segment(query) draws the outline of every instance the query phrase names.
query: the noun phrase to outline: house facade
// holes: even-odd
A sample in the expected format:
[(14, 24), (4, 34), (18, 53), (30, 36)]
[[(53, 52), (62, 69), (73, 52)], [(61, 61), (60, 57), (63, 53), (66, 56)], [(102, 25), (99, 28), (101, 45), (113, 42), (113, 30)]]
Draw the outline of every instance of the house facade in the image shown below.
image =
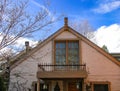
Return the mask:
[(93, 43), (83, 36), (68, 26), (68, 21), (66, 17), (64, 21), (64, 26), (55, 33), (39, 44), (34, 48), (27, 52), (25, 56), (18, 60), (11, 66), (10, 81), (9, 91), (19, 91), (19, 89), (21, 89), (20, 91), (120, 91), (120, 63), (116, 59), (106, 52)]

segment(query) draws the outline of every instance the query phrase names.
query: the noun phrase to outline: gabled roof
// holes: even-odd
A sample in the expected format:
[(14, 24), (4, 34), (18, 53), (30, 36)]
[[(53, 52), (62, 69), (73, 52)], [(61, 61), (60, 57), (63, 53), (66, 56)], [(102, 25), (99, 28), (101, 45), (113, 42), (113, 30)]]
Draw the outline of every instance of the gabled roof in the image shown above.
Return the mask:
[(108, 53), (103, 50), (103, 49), (99, 47), (95, 44), (79, 33), (70, 27), (68, 26), (67, 22), (67, 18), (65, 18), (65, 23), (63, 27), (61, 28), (56, 32), (50, 36), (42, 42), (38, 44), (35, 48), (31, 49), (31, 51), (25, 55), (23, 56), (25, 57), (23, 57), (19, 60), (15, 62), (14, 63), (11, 67), (11, 69), (15, 67), (20, 64), (20, 63), (24, 61), (28, 58), (34, 53), (38, 51), (38, 49), (42, 47), (47, 43), (52, 40), (57, 36), (63, 32), (65, 31), (69, 31), (70, 32), (82, 40), (90, 46), (97, 50), (99, 52), (103, 55), (107, 57), (109, 59), (114, 63), (118, 65), (119, 66), (120, 66), (120, 62), (117, 61), (119, 60), (117, 60), (112, 56)]

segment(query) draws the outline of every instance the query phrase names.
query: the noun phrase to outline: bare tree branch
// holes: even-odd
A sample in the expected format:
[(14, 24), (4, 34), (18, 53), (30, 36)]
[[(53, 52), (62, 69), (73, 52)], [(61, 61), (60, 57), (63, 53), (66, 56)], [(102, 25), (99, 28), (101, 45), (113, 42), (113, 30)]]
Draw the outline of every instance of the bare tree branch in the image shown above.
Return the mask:
[(0, 1), (0, 50), (12, 44), (18, 39), (21, 37), (25, 37), (28, 36), (34, 32), (39, 31), (40, 31), (46, 27), (56, 21), (53, 21), (53, 17), (51, 17), (49, 16), (49, 12), (46, 10), (42, 8), (40, 8), (39, 12), (35, 15), (34, 16), (29, 14), (26, 10), (27, 4), (28, 6), (28, 1), (21, 1), (23, 2), (19, 1), (16, 5), (16, 2), (14, 2), (11, 0), (4, 0)]
[(91, 39), (94, 37), (94, 30), (87, 20), (83, 20), (85, 21), (75, 21), (72, 23), (71, 24), (71, 25), (73, 28), (74, 29), (86, 37), (86, 38)]

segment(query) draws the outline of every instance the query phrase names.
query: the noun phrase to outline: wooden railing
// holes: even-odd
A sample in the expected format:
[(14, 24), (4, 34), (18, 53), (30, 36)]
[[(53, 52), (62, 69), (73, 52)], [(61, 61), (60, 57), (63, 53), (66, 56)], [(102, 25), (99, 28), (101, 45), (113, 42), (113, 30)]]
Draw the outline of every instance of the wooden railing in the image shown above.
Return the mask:
[(74, 71), (85, 70), (86, 72), (86, 64), (80, 64), (82, 65), (78, 64), (70, 65), (72, 64), (68, 65), (60, 65), (46, 64), (38, 64), (38, 71)]

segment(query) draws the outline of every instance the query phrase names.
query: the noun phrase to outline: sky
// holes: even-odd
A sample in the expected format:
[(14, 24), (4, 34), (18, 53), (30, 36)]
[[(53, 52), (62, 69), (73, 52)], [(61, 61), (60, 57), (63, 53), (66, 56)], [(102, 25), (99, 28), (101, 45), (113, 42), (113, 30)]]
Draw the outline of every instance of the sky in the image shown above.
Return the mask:
[[(61, 19), (59, 21), (55, 22), (49, 34), (51, 34), (53, 33), (62, 27), (64, 23), (64, 17), (68, 17), (68, 19), (70, 22), (75, 21), (81, 22), (81, 21), (85, 20), (89, 21), (90, 25), (94, 28), (95, 40), (96, 40), (94, 43), (101, 47), (104, 45), (106, 45), (110, 53), (120, 53), (120, 0), (46, 0), (47, 2), (48, 3), (44, 3), (45, 0), (30, 0), (30, 2), (28, 6), (28, 11), (32, 13), (30, 14), (34, 14), (42, 8), (48, 12), (50, 17), (54, 17), (52, 18), (55, 19), (60, 16), (63, 15)], [(37, 43), (35, 42), (40, 39), (37, 39), (36, 41), (30, 40), (26, 38), (25, 38), (18, 40), (19, 45), (24, 45), (24, 43), (23, 41), (29, 40), (31, 45)], [(45, 33), (41, 35), (42, 37), (47, 35)], [(50, 4), (49, 5), (49, 6), (46, 5)], [(36, 37), (38, 35), (37, 33)]]
[[(80, 20), (78, 21), (83, 20), (88, 20), (92, 26), (96, 29), (104, 25), (108, 26), (115, 23), (120, 23), (120, 0), (51, 0), (51, 10), (55, 10), (58, 14), (63, 14), (69, 18), (69, 19)], [(39, 3), (40, 0), (33, 0)]]
[[(44, 5), (42, 1), (44, 0), (30, 0), (31, 2), (32, 7), (34, 12), (38, 10), (39, 10), (40, 6), (41, 7), (45, 9), (49, 12), (50, 16), (52, 16), (55, 18), (61, 15), (64, 15), (62, 19), (58, 22), (55, 23), (54, 28), (51, 33), (52, 33), (56, 30), (57, 30), (63, 26), (63, 19), (64, 17), (68, 17), (69, 21), (76, 21), (80, 22), (84, 20), (85, 20), (89, 21), (90, 25), (94, 28), (95, 40), (96, 40), (95, 42), (98, 46), (103, 47), (101, 46), (106, 45), (110, 53), (116, 53), (120, 52), (120, 16), (120, 0), (48, 0), (49, 8), (45, 6)], [(54, 14), (55, 11), (55, 16)]]

